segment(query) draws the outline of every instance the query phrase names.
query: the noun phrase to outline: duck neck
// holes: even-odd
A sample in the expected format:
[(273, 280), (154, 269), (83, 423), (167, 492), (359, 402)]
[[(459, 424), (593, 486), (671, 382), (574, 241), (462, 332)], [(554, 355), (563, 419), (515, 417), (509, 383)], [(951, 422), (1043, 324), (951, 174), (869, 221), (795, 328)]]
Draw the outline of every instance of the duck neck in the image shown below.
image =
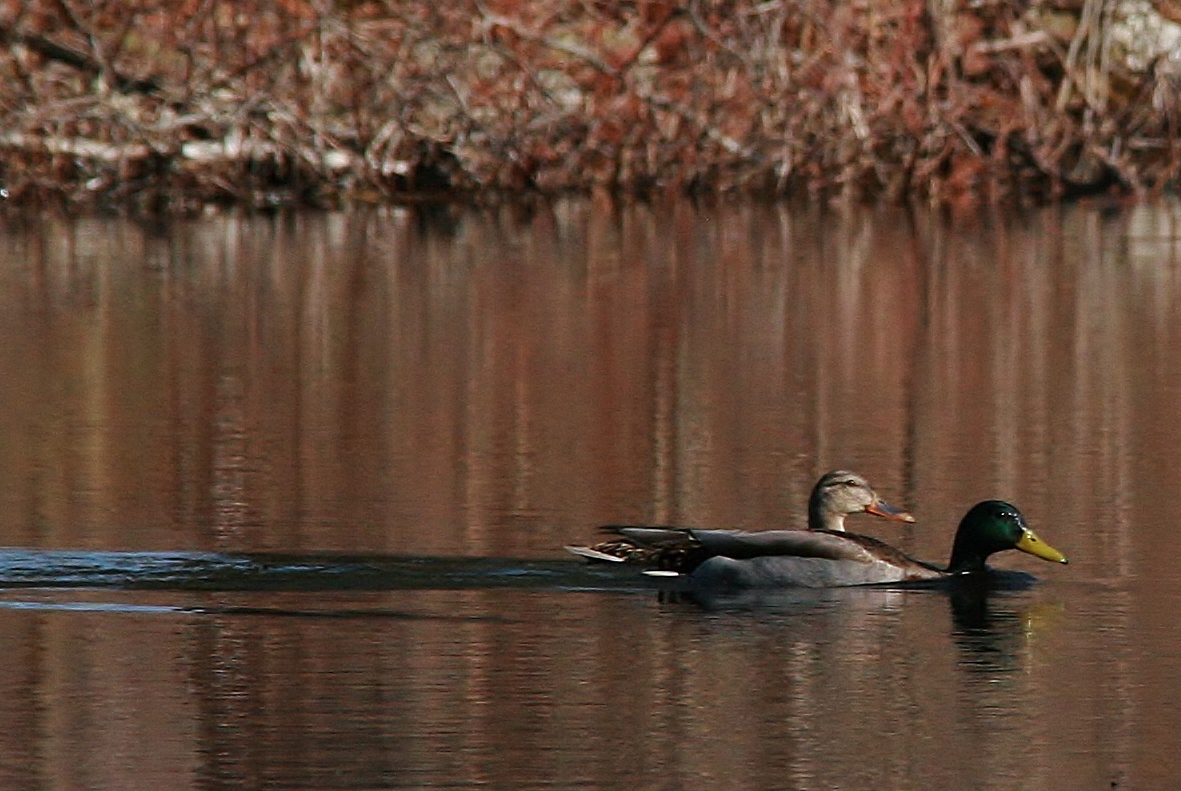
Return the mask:
[(968, 573), (983, 571), (986, 567), (986, 559), (997, 550), (987, 546), (972, 537), (962, 527), (957, 532), (953, 545), (951, 557), (946, 571), (951, 574)]
[(827, 530), (841, 532), (845, 531), (844, 522), (845, 515), (824, 509), (819, 502), (813, 501), (809, 503), (808, 524), (809, 529), (816, 530)]
[(978, 572), (983, 570), (987, 567), (985, 561), (987, 556), (978, 552), (964, 553), (958, 553), (953, 550), (953, 554), (946, 570), (950, 574), (956, 574)]

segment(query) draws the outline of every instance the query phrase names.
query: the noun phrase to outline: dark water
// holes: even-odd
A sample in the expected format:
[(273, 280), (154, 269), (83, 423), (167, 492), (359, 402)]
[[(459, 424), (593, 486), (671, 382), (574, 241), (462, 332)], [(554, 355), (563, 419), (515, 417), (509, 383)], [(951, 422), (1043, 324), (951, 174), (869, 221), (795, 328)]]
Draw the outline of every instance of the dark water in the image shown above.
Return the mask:
[[(1087, 206), (955, 219), (910, 212), (745, 206), (615, 208), (574, 201), (532, 211), (407, 211), (194, 220), (149, 226), (121, 220), (0, 219), (0, 546), (0, 776), (2, 789), (314, 788), (1169, 789), (1181, 782), (1180, 578), (1181, 402), (1181, 206)], [(852, 525), (930, 560), (945, 560), (958, 516), (982, 497), (1009, 498), (1072, 563), (1062, 568), (1010, 553), (996, 565), (1038, 574), (1041, 584), (1018, 589), (779, 591), (702, 598), (564, 558), (560, 546), (589, 539), (597, 523), (654, 521), (751, 528), (799, 526), (815, 475), (838, 465), (858, 470), (920, 519), (913, 527), (854, 518)]]

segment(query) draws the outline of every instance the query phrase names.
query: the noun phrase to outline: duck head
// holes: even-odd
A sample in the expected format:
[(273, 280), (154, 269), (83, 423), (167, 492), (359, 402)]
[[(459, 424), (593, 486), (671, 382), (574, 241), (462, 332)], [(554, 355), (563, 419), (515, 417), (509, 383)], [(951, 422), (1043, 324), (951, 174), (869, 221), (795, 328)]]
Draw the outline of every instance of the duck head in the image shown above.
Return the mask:
[(844, 520), (847, 515), (864, 512), (894, 521), (915, 522), (914, 516), (886, 503), (880, 498), (864, 477), (848, 471), (836, 470), (824, 474), (813, 488), (809, 501), (808, 525), (810, 529), (820, 529), (844, 531)]
[(1016, 549), (1048, 561), (1066, 564), (1068, 560), (1062, 553), (1040, 539), (1028, 526), (1019, 510), (1011, 504), (1000, 500), (986, 500), (972, 507), (962, 519), (955, 536), (951, 558), (947, 571), (953, 574), (984, 570), (987, 557), (997, 552)]

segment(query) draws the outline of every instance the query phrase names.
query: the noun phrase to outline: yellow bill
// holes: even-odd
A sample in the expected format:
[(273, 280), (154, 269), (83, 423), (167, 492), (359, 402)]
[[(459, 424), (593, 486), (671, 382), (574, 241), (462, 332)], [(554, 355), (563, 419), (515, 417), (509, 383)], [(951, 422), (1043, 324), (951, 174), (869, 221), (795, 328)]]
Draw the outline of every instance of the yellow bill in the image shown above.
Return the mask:
[(1015, 548), (1048, 561), (1066, 564), (1068, 560), (1062, 553), (1037, 537), (1033, 531), (1025, 528)]

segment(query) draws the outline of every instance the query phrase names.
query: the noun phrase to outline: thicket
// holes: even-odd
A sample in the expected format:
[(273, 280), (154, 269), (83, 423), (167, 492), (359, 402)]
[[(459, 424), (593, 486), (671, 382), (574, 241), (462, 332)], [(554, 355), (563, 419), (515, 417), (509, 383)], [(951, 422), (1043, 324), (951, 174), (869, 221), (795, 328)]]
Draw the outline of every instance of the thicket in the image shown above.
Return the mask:
[(0, 15), (0, 184), (10, 204), (47, 201), (182, 210), (212, 202), (259, 206), (582, 191), (643, 195), (663, 192), (785, 194), (803, 191), (939, 201), (1055, 196), (1102, 190), (1139, 194), (1175, 185), (1181, 165), (1181, 68), (1173, 55), (1142, 46), (1145, 35), (1158, 35), (1173, 7), (1163, 2), (968, 0), (736, 0), (709, 2), (563, 0), (2, 0)]

